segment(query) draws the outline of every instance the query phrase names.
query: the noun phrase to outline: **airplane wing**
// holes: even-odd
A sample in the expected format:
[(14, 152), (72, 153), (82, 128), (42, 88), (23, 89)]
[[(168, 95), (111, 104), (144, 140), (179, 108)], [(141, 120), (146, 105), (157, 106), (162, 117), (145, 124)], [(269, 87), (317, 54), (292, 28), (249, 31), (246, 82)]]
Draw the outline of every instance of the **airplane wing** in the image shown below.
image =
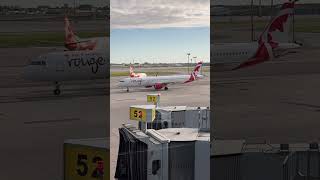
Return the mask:
[(82, 43), (91, 42), (90, 40), (82, 40), (80, 41), (67, 43), (64, 44), (66, 45), (70, 45)]

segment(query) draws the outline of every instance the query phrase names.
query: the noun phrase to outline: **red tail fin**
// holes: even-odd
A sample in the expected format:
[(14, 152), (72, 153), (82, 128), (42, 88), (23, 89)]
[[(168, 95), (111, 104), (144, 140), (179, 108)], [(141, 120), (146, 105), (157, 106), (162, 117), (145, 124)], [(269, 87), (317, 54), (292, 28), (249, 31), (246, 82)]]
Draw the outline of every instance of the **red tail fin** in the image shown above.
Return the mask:
[(234, 70), (251, 66), (267, 61), (271, 59), (273, 59), (273, 53), (271, 45), (268, 43), (263, 43), (261, 44), (260, 44), (258, 49), (254, 57), (250, 58), (249, 60), (242, 63), (240, 65), (233, 69)]
[(201, 68), (203, 63), (201, 62), (202, 61), (198, 62), (193, 71), (193, 74), (194, 72), (197, 76), (200, 71), (200, 67)]
[(200, 71), (200, 67), (201, 68), (203, 63), (202, 62), (198, 62), (190, 76), (189, 81), (188, 79), (185, 83), (191, 82), (197, 79), (197, 77)]
[(130, 77), (135, 77), (135, 74), (133, 70), (133, 66), (130, 66), (130, 71), (129, 69), (130, 75)]
[(65, 22), (64, 20), (65, 24), (65, 46), (68, 48), (75, 48), (77, 47), (76, 43), (77, 43), (76, 37), (73, 31), (68, 18), (67, 17), (66, 15), (65, 18)]
[(283, 33), (284, 36), (289, 36), (288, 31), (286, 35), (285, 33), (287, 32), (284, 32), (286, 28), (289, 28), (291, 24), (291, 21), (289, 21), (289, 18), (292, 17), (292, 16), (294, 12), (294, 7), (295, 1), (291, 1), (293, 2), (287, 2), (282, 5), (279, 12), (266, 27), (264, 31), (260, 36), (259, 39), (259, 43), (261, 44), (266, 42), (270, 44), (272, 48), (276, 48), (278, 45), (279, 41), (274, 39), (274, 38), (272, 35), (273, 32), (277, 31)]

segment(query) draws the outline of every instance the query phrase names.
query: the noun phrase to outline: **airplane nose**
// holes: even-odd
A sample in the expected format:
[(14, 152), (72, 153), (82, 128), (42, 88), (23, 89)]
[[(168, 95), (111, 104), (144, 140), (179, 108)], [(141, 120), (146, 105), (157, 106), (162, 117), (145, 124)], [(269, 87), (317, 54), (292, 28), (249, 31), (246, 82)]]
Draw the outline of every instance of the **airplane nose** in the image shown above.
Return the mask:
[(29, 68), (30, 70), (29, 66), (25, 66), (23, 69), (22, 74), (22, 78), (26, 80), (28, 80), (30, 77)]
[(28, 80), (32, 80), (34, 79), (35, 69), (35, 68), (29, 65), (27, 67), (26, 65), (23, 69), (22, 76), (23, 79)]
[(124, 83), (123, 82), (119, 82), (118, 85), (120, 87), (122, 87)]

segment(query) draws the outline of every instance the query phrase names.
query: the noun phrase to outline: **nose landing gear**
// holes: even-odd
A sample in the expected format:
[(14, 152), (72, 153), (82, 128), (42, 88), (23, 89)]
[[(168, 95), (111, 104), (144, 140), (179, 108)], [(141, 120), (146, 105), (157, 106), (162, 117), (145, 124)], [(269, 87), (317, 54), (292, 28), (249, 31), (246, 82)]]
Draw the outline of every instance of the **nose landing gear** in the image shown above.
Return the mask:
[(58, 95), (56, 96), (60, 95), (61, 91), (60, 88), (60, 84), (57, 82), (55, 82), (55, 88), (53, 92), (54, 92), (54, 95)]

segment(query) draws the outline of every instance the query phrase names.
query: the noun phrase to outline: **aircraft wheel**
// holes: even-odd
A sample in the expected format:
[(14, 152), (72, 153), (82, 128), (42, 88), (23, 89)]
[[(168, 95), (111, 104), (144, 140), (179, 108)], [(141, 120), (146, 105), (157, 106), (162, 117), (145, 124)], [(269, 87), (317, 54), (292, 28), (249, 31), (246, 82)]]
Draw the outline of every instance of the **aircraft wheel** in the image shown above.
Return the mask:
[(163, 89), (168, 90), (168, 87), (166, 87)]
[(60, 89), (55, 89), (54, 92), (55, 95), (60, 95), (61, 92)]
[(129, 88), (127, 88), (127, 92), (129, 92)]

